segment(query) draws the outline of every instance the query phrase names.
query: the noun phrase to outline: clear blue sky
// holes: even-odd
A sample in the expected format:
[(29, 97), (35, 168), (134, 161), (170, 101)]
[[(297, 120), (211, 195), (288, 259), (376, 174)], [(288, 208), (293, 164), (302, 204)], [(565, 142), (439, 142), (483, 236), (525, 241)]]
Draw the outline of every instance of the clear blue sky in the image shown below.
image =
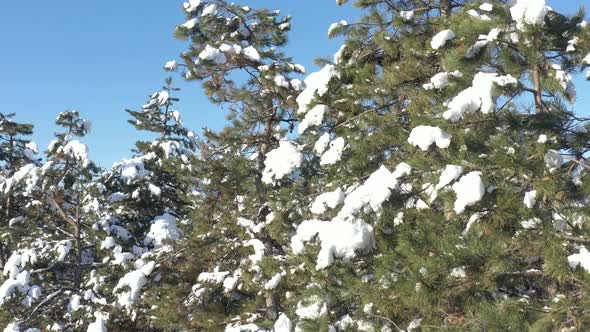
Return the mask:
[[(136, 109), (146, 102), (147, 96), (160, 88), (167, 73), (160, 69), (167, 60), (174, 59), (185, 49), (185, 45), (171, 36), (175, 26), (184, 22), (183, 1), (157, 0), (130, 1), (126, 0), (81, 1), (76, 0), (38, 1), (6, 1), (0, 13), (0, 104), (2, 112), (16, 112), (19, 120), (33, 123), (36, 128), (35, 140), (42, 150), (47, 146), (55, 129), (52, 123), (59, 112), (70, 109), (76, 109), (93, 122), (93, 132), (86, 140), (93, 159), (107, 168), (115, 161), (128, 156), (135, 140), (142, 137), (127, 122), (126, 108)], [(330, 56), (339, 48), (339, 42), (327, 38), (327, 28), (333, 22), (343, 19), (354, 21), (359, 14), (352, 6), (338, 7), (333, 0), (243, 0), (242, 4), (254, 7), (268, 7), (293, 16), (293, 28), (287, 53), (311, 72), (317, 69), (313, 62), (316, 57)], [(205, 99), (198, 83), (183, 83), (176, 74), (176, 81), (183, 90), (178, 96), (183, 99), (177, 106), (183, 114), (186, 125), (198, 132), (205, 126), (217, 129), (223, 126), (224, 112)], [(579, 113), (587, 113), (590, 102), (589, 84), (579, 78), (577, 82), (579, 98), (575, 106)], [(554, 0), (549, 4), (561, 11), (572, 12), (581, 5), (589, 5), (590, 1)]]

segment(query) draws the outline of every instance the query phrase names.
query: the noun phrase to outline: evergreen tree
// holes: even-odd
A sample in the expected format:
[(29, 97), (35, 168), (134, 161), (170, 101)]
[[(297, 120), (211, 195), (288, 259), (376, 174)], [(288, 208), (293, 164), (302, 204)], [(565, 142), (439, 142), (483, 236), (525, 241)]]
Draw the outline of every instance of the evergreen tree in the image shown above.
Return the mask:
[[(88, 149), (78, 138), (85, 136), (90, 129), (90, 123), (80, 118), (78, 112), (68, 111), (60, 114), (55, 123), (64, 130), (56, 134), (46, 153), (46, 161), (43, 165), (28, 164), (20, 168), (7, 183), (18, 186), (28, 201), (22, 203), (22, 220), (14, 225), (14, 232), (18, 232), (18, 241), (3, 269), (6, 279), (0, 287), (0, 300), (3, 310), (3, 321), (14, 321), (6, 329), (11, 330), (27, 328), (62, 329), (68, 330), (83, 328), (87, 318), (93, 319), (96, 305), (100, 307), (103, 303), (93, 287), (95, 274), (94, 267), (101, 265), (94, 252), (98, 239), (92, 227), (98, 219), (98, 202), (96, 198), (99, 192), (97, 185), (93, 182), (99, 170), (88, 157)], [(30, 133), (31, 128), (26, 126), (20, 131)], [(30, 155), (34, 149), (30, 144), (30, 151), (23, 154)], [(19, 140), (20, 145), (26, 142)]]
[(56, 122), (60, 129), (42, 161), (35, 156), (37, 147), (28, 140), (33, 126), (15, 122), (12, 115), (0, 114), (0, 202), (3, 206), (0, 227), (0, 321), (7, 331), (73, 330), (178, 331), (431, 331), (582, 331), (589, 325), (590, 235), (588, 220), (590, 119), (579, 117), (571, 107), (576, 97), (573, 76), (590, 66), (590, 31), (582, 10), (570, 17), (554, 11), (545, 0), (354, 0), (363, 15), (358, 22), (332, 23), (327, 34), (345, 40), (333, 59), (319, 59), (322, 68), (302, 81), (292, 77), (305, 71), (281, 51), (290, 29), (290, 17), (264, 9), (256, 9), (222, 0), (190, 0), (183, 5), (188, 20), (176, 29), (176, 36), (190, 43), (180, 62), (170, 61), (163, 68), (182, 72), (185, 80), (202, 82), (209, 100), (228, 111), (228, 125), (219, 133), (206, 129), (201, 139), (185, 127), (174, 105), (178, 100), (171, 79), (137, 111), (128, 110), (130, 124), (151, 137), (137, 143), (131, 158), (117, 162), (104, 173), (88, 157), (88, 148), (81, 141), (91, 128), (75, 111), (60, 113)]
[(355, 1), (367, 14), (356, 24), (333, 24), (330, 35), (345, 35), (345, 44), (331, 63), (306, 80), (307, 88), (299, 97), (299, 111), (305, 114), (302, 125), (321, 115), (316, 132), (309, 131), (300, 138), (307, 148), (304, 153), (317, 156), (304, 165), (313, 199), (292, 240), (291, 249), (306, 266), (296, 279), (286, 281), (294, 286), (293, 311), (299, 319), (297, 326), (304, 330), (414, 330), (418, 328), (452, 330), (576, 330), (588, 324), (584, 281), (589, 275), (582, 269), (586, 256), (584, 190), (585, 157), (587, 141), (586, 120), (576, 117), (567, 103), (576, 97), (571, 75), (584, 66), (589, 32), (582, 11), (571, 17), (554, 12), (544, 1), (517, 1), (512, 5), (502, 1), (440, 1)]
[(173, 299), (184, 295), (186, 302), (176, 301), (161, 307), (162, 315), (175, 320), (178, 327), (201, 330), (242, 329), (254, 323), (270, 327), (278, 317), (284, 295), (277, 287), (286, 271), (285, 255), (289, 237), (289, 225), (280, 214), (275, 213), (284, 198), (277, 196), (283, 186), (293, 183), (289, 175), (294, 167), (301, 162), (301, 156), (296, 145), (285, 138), (287, 132), (293, 130), (295, 98), (302, 86), (302, 81), (290, 77), (295, 73), (305, 72), (303, 67), (294, 63), (279, 50), (287, 41), (287, 33), (290, 29), (289, 17), (281, 17), (279, 11), (256, 9), (225, 1), (190, 1), (184, 4), (189, 21), (177, 28), (178, 37), (191, 40), (190, 49), (182, 55), (184, 63), (176, 67), (184, 69), (185, 79), (202, 81), (207, 95), (215, 103), (227, 109), (229, 125), (217, 133), (207, 129), (199, 145), (200, 155), (193, 160), (194, 172), (200, 180), (198, 188), (199, 195), (194, 196), (190, 218), (194, 227), (179, 247), (180, 254), (170, 262), (181, 273), (182, 289)]
[[(30, 201), (18, 180), (14, 175), (24, 166), (35, 161), (35, 154), (38, 153), (36, 144), (27, 139), (33, 132), (33, 125), (20, 123), (13, 120), (15, 114), (6, 114), (0, 113), (0, 195), (2, 210), (2, 223), (0, 223), (0, 233), (3, 234), (0, 244), (0, 268), (3, 268), (20, 235), (14, 232), (11, 228), (16, 224), (23, 221), (23, 217)], [(0, 275), (0, 280), (5, 280)]]
[(185, 222), (187, 210), (187, 198), (192, 194), (193, 182), (191, 175), (190, 159), (194, 153), (196, 141), (195, 134), (184, 126), (179, 111), (173, 109), (174, 102), (179, 101), (172, 94), (179, 90), (171, 86), (173, 80), (167, 79), (162, 91), (154, 93), (147, 104), (142, 106), (140, 111), (126, 110), (132, 118), (129, 122), (138, 130), (147, 132), (155, 140), (137, 142), (133, 157), (113, 164), (113, 169), (102, 176), (101, 181), (105, 186), (105, 197), (104, 222), (101, 226), (106, 233), (106, 239), (101, 247), (109, 258), (107, 263), (114, 268), (118, 277), (112, 285), (114, 296), (115, 319), (108, 323), (117, 328), (139, 330), (148, 330), (153, 328), (155, 316), (152, 311), (161, 299), (160, 289), (169, 282), (172, 288), (176, 286), (175, 275), (168, 275), (167, 257), (170, 251), (169, 242), (179, 239), (182, 235), (179, 222)]

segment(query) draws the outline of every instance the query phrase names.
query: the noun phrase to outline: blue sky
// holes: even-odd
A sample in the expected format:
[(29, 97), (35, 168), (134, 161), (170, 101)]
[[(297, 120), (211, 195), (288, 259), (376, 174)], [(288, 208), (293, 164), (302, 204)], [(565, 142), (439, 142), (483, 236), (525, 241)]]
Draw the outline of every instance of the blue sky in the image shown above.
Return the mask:
[[(36, 126), (35, 140), (42, 149), (47, 146), (54, 131), (53, 121), (59, 112), (70, 109), (76, 109), (93, 122), (93, 131), (87, 139), (92, 158), (107, 168), (115, 161), (130, 155), (130, 150), (137, 139), (144, 137), (127, 124), (126, 108), (136, 109), (146, 102), (147, 96), (160, 88), (168, 74), (161, 69), (166, 60), (174, 59), (184, 50), (185, 45), (171, 36), (175, 26), (184, 22), (181, 0), (149, 0), (135, 1), (109, 0), (95, 1), (62, 0), (58, 1), (7, 1), (0, 12), (0, 99), (2, 112), (16, 112), (19, 120), (32, 123)], [(286, 52), (310, 71), (316, 70), (313, 60), (318, 57), (329, 56), (339, 48), (339, 42), (327, 38), (326, 32), (330, 23), (343, 19), (354, 21), (359, 14), (352, 6), (338, 7), (333, 0), (243, 0), (244, 4), (253, 7), (268, 7), (293, 16), (293, 29)], [(178, 96), (183, 100), (176, 106), (182, 113), (186, 125), (199, 133), (204, 126), (217, 129), (223, 126), (224, 112), (206, 100), (198, 83), (185, 83), (177, 76), (177, 85), (183, 89)], [(575, 106), (579, 113), (590, 113), (586, 111), (590, 105), (590, 96), (583, 80), (577, 82), (579, 97)], [(549, 4), (561, 11), (572, 12), (582, 4), (589, 8), (590, 1), (553, 1)]]

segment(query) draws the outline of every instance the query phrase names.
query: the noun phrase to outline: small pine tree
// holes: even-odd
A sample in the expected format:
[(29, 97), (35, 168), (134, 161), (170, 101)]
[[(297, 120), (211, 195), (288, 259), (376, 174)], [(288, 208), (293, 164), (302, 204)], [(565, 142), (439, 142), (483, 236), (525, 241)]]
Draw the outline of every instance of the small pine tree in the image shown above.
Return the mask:
[(177, 36), (191, 41), (190, 49), (182, 55), (185, 79), (202, 81), (207, 95), (213, 102), (227, 108), (229, 125), (217, 133), (207, 129), (199, 145), (201, 155), (192, 162), (199, 179), (199, 194), (193, 198), (191, 218), (194, 227), (181, 248), (182, 255), (178, 254), (176, 266), (180, 266), (186, 300), (180, 310), (177, 301), (167, 308), (168, 312), (177, 312), (178, 324), (201, 330), (239, 329), (254, 321), (261, 326), (270, 327), (279, 316), (285, 295), (277, 287), (287, 270), (284, 258), (288, 235), (288, 223), (281, 214), (274, 213), (286, 198), (279, 195), (282, 187), (291, 185), (290, 172), (276, 171), (273, 167), (281, 168), (281, 161), (276, 158), (270, 164), (268, 156), (280, 156), (283, 147), (293, 154), (293, 163), (300, 164), (298, 148), (284, 137), (294, 127), (294, 114), (295, 98), (302, 87), (302, 81), (290, 78), (293, 74), (305, 72), (303, 67), (295, 64), (279, 50), (287, 41), (287, 33), (290, 29), (290, 17), (281, 17), (279, 11), (256, 9), (225, 1), (211, 1), (204, 3), (189, 1), (184, 5), (189, 20), (177, 28)]
[[(172, 95), (179, 89), (172, 87), (172, 79), (167, 79), (162, 91), (154, 93), (140, 111), (126, 110), (132, 118), (128, 121), (138, 130), (145, 131), (154, 137), (153, 141), (137, 141), (133, 157), (114, 164), (113, 169), (102, 176), (100, 182), (105, 185), (106, 207), (103, 211), (105, 223), (101, 227), (106, 233), (108, 244), (103, 247), (109, 265), (114, 268), (119, 276), (117, 282), (113, 284), (116, 322), (109, 323), (118, 328), (145, 330), (150, 329), (160, 322), (153, 320), (154, 310), (162, 300), (161, 289), (174, 287), (178, 284), (174, 273), (167, 274), (174, 267), (169, 265), (169, 243), (180, 238), (182, 234), (180, 222), (184, 222), (188, 208), (187, 197), (191, 195), (194, 184), (191, 177), (190, 159), (194, 154), (196, 138), (192, 131), (188, 130), (184, 125), (179, 111), (173, 109), (174, 102), (179, 100)], [(141, 281), (133, 278), (137, 275), (143, 275)]]

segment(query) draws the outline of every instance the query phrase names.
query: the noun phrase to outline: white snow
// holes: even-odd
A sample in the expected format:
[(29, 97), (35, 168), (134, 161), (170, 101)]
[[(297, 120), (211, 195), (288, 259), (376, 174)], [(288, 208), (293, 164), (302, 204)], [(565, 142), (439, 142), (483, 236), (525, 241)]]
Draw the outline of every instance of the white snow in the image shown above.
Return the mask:
[(577, 254), (573, 254), (567, 257), (567, 258), (570, 268), (574, 269), (579, 266), (581, 266), (586, 272), (590, 272), (590, 252), (583, 246), (579, 248), (579, 252)]
[(450, 274), (451, 277), (456, 278), (465, 278), (467, 275), (465, 269), (465, 267), (461, 266), (463, 267), (458, 267), (453, 269)]
[(209, 4), (202, 10), (201, 17), (210, 16), (212, 16), (216, 14), (217, 12), (217, 5), (215, 4)]
[(456, 195), (456, 200), (454, 204), (454, 209), (457, 214), (463, 213), (466, 207), (474, 205), (483, 198), (485, 191), (485, 187), (481, 177), (481, 172), (473, 171), (460, 178), (460, 180), (453, 184), (452, 188)]
[(532, 209), (536, 203), (536, 199), (537, 191), (535, 190), (531, 190), (533, 191), (526, 192), (525, 194), (523, 203), (527, 208)]
[(280, 273), (277, 273), (268, 281), (264, 284), (264, 289), (267, 290), (272, 290), (276, 288), (280, 283), (283, 277), (284, 276)]
[(194, 18), (189, 20), (183, 24), (181, 26), (189, 30), (193, 29), (196, 25), (198, 23), (198, 19)]
[(432, 38), (431, 43), (431, 47), (436, 50), (439, 49), (445, 45), (447, 41), (452, 39), (456, 37), (455, 33), (453, 31), (449, 30), (443, 30), (438, 33)]
[(69, 303), (68, 305), (69, 311), (74, 312), (76, 312), (80, 307), (80, 301), (81, 299), (80, 295), (74, 294), (71, 298)]
[(478, 222), (482, 216), (486, 215), (482, 213), (474, 213), (469, 219), (463, 232), (462, 233), (463, 236), (467, 235), (474, 224)]
[(148, 190), (149, 190), (152, 196), (159, 197), (161, 196), (162, 190), (158, 187), (150, 183), (148, 186)]
[(106, 323), (106, 316), (101, 313), (97, 312), (95, 314), (96, 321), (92, 323), (90, 323), (87, 329), (87, 332), (107, 332)]
[(25, 221), (25, 217), (23, 216), (20, 216), (10, 219), (8, 224), (10, 228), (14, 227), (16, 225), (21, 223)]
[[(5, 178), (0, 177), (0, 191), (4, 191), (4, 194), (9, 194), (13, 189), (17, 185), (24, 182), (25, 187), (21, 189), (24, 195), (28, 196), (32, 194), (38, 183), (40, 179), (40, 169), (33, 164), (27, 164), (14, 173), (12, 176), (13, 177)], [(50, 166), (52, 165), (48, 163)]]
[(539, 135), (539, 136), (537, 140), (537, 143), (541, 144), (545, 144), (548, 140), (548, 136), (544, 134), (543, 134)]
[(413, 11), (401, 11), (400, 10), (399, 15), (404, 21), (411, 21), (414, 17), (415, 16), (415, 12)]
[(451, 77), (462, 77), (462, 73), (458, 71), (453, 71), (455, 72), (441, 72), (435, 75), (430, 79), (430, 83), (425, 84), (424, 83), (423, 88), (427, 90), (432, 90), (434, 89), (441, 90), (446, 87), (450, 84), (450, 81), (449, 81)]
[(185, 2), (183, 5), (186, 12), (189, 13), (196, 11), (201, 2), (201, 0), (188, 0), (188, 2)]
[(287, 315), (283, 313), (281, 313), (278, 318), (273, 327), (274, 327), (274, 332), (292, 332), (292, 326), (291, 321)]
[(301, 136), (309, 127), (314, 126), (318, 126), (322, 123), (325, 113), (329, 112), (329, 108), (325, 105), (315, 105), (310, 111), (306, 113), (305, 117), (300, 123), (298, 128), (298, 132)]
[(317, 236), (321, 244), (321, 248), (318, 254), (316, 269), (321, 270), (329, 266), (333, 263), (335, 257), (342, 258), (346, 263), (355, 256), (355, 250), (371, 249), (374, 243), (373, 227), (361, 220), (356, 220), (352, 222), (333, 220), (335, 221), (306, 220), (298, 226), (296, 234), (291, 240), (291, 248), (295, 254), (302, 254), (306, 251), (304, 243), (310, 241)]
[(296, 100), (299, 106), (298, 113), (302, 114), (307, 112), (310, 104), (313, 100), (316, 94), (321, 97), (327, 92), (329, 83), (332, 78), (338, 76), (338, 71), (334, 65), (328, 64), (322, 68), (319, 72), (315, 72), (311, 74), (304, 80), (306, 87), (297, 98)]
[(217, 284), (221, 284), (226, 278), (230, 273), (231, 272), (221, 272), (219, 271), (219, 267), (216, 267), (213, 272), (206, 272), (200, 273), (197, 280), (200, 282), (207, 282)]
[(300, 64), (294, 64), (293, 67), (294, 70), (299, 73), (304, 74), (306, 73), (306, 70), (304, 66)]
[(439, 181), (437, 185), (435, 187), (436, 190), (439, 190), (443, 188), (452, 182), (458, 179), (463, 172), (463, 167), (454, 165), (447, 165), (440, 175)]
[(162, 106), (166, 104), (169, 101), (170, 95), (168, 91), (161, 91), (153, 94), (149, 103), (145, 105), (142, 106), (143, 109), (147, 109), (153, 107), (156, 103)]
[(562, 69), (561, 65), (554, 63), (550, 65), (554, 71), (553, 75), (557, 80), (562, 88), (566, 97), (567, 97), (570, 102), (575, 102), (576, 98), (576, 88), (572, 80), (572, 75), (566, 71)]
[(23, 262), (22, 255), (14, 251), (8, 259), (3, 268), (3, 276), (7, 276), (11, 279), (16, 279), (17, 276), (20, 272), (20, 267), (24, 265)]
[(290, 83), (291, 87), (296, 91), (302, 91), (304, 88), (304, 82), (299, 79), (291, 79), (289, 83)]
[[(26, 143), (25, 146), (27, 152), (30, 152), (30, 154), (35, 155), (39, 153), (39, 149), (37, 144), (36, 143), (31, 141), (31, 142)], [(31, 156), (28, 157), (31, 159), (33, 159), (29, 157)]]
[(522, 228), (527, 229), (532, 229), (536, 228), (543, 223), (542, 222), (539, 218), (531, 218), (533, 219), (524, 220), (520, 222)]
[(115, 291), (124, 289), (118, 296), (117, 303), (123, 307), (130, 307), (138, 299), (140, 290), (147, 282), (147, 278), (152, 272), (155, 266), (155, 261), (150, 261), (139, 269), (126, 273), (124, 277), (120, 279), (114, 290)]
[(212, 46), (208, 45), (206, 45), (204, 50), (200, 52), (198, 58), (204, 60), (211, 61), (216, 64), (220, 65), (226, 63), (226, 57), (224, 53), (218, 49)]
[(335, 191), (329, 192), (324, 193), (316, 197), (316, 198), (311, 206), (310, 211), (314, 214), (318, 215), (326, 212), (328, 208), (334, 209), (339, 205), (343, 203), (345, 198), (345, 193), (341, 188), (337, 188)]
[(341, 20), (341, 21), (333, 23), (329, 26), (328, 32), (328, 36), (330, 36), (334, 30), (348, 25), (348, 22), (345, 20)]
[(57, 244), (55, 248), (54, 248), (58, 255), (57, 260), (61, 262), (65, 261), (65, 259), (67, 255), (72, 248), (72, 242), (68, 240), (62, 240)]
[(497, 40), (502, 30), (498, 28), (494, 28), (486, 35), (479, 35), (478, 39), (475, 44), (468, 49), (465, 56), (467, 58), (472, 58), (481, 51), (480, 50), (487, 46), (489, 43)]
[(409, 325), (408, 324), (407, 331), (409, 332), (413, 331), (419, 328), (420, 328), (421, 324), (422, 318), (417, 318), (413, 320), (412, 320)]
[(317, 155), (321, 155), (325, 150), (328, 146), (330, 142), (330, 134), (328, 133), (324, 133), (316, 142), (314, 145), (314, 151), (315, 151)]
[(339, 212), (336, 219), (341, 220), (349, 219), (364, 208), (370, 208), (373, 212), (378, 212), (383, 204), (391, 195), (391, 190), (399, 190), (400, 178), (411, 173), (411, 167), (405, 163), (399, 163), (393, 172), (390, 172), (385, 166), (381, 166), (378, 170), (371, 174), (367, 180), (360, 186), (355, 189), (345, 198), (343, 207)]
[(340, 160), (343, 152), (346, 146), (346, 143), (343, 137), (338, 137), (330, 142), (328, 151), (324, 152), (322, 156), (321, 155), (320, 165), (330, 165), (334, 164)]
[(120, 161), (113, 164), (112, 168), (115, 173), (119, 173), (119, 178), (129, 183), (137, 179), (143, 178), (149, 175), (150, 173), (146, 168), (144, 163), (157, 157), (155, 153), (152, 152), (148, 154), (140, 157), (136, 157), (131, 159), (125, 159)]
[(19, 273), (13, 278), (9, 278), (0, 285), (0, 306), (8, 299), (11, 297), (16, 290), (26, 295), (30, 287), (29, 284), (30, 279), (30, 275), (28, 271), (23, 271)]
[(337, 64), (341, 63), (343, 54), (347, 47), (344, 43), (334, 55), (333, 60), (334, 58), (334, 63)]
[(276, 74), (273, 79), (276, 85), (280, 87), (286, 88), (288, 89), (290, 85), (289, 86), (289, 82), (283, 75), (277, 74)]
[(483, 11), (490, 12), (493, 10), (493, 4), (487, 3), (482, 3), (484, 4), (480, 5), (479, 9)]
[(451, 135), (443, 131), (439, 127), (427, 126), (416, 126), (412, 131), (409, 136), (408, 141), (409, 144), (419, 147), (421, 150), (426, 151), (429, 149), (432, 144), (436, 144), (437, 147), (442, 148), (446, 148), (450, 145), (451, 139)]
[(568, 41), (568, 45), (566, 49), (566, 52), (575, 52), (576, 50), (576, 48), (580, 41), (579, 37), (575, 36), (575, 37)]
[(251, 60), (254, 61), (261, 61), (261, 58), (258, 51), (252, 46), (249, 46), (243, 49), (243, 51), (244, 56), (245, 56)]
[(21, 322), (17, 321), (16, 321), (9, 324), (4, 328), (3, 332), (41, 332), (41, 330), (37, 328), (27, 328), (26, 330), (22, 330), (20, 327)]
[(83, 167), (87, 167), (90, 162), (88, 158), (88, 147), (84, 144), (77, 140), (71, 140), (64, 145), (58, 152), (68, 155), (72, 157), (81, 163)]
[(250, 239), (243, 244), (247, 247), (250, 246), (254, 249), (254, 254), (250, 255), (248, 258), (252, 263), (254, 270), (259, 270), (258, 264), (262, 259), (264, 256), (265, 246), (263, 242), (257, 239)]
[(259, 233), (267, 226), (267, 222), (263, 222), (256, 224), (254, 221), (247, 219), (239, 217), (237, 223), (251, 232), (255, 234)]
[(235, 273), (233, 274), (235, 275), (226, 277), (223, 283), (224, 291), (226, 292), (230, 292), (234, 290), (238, 283), (239, 279), (239, 274)]
[(321, 300), (318, 296), (314, 296), (313, 298), (308, 300), (308, 304), (303, 304), (303, 301), (298, 302), (295, 314), (301, 319), (308, 319), (313, 320), (317, 319), (327, 313), (327, 307), (325, 302)]
[(517, 29), (521, 30), (525, 29), (527, 24), (530, 25), (543, 25), (545, 17), (550, 9), (547, 6), (546, 0), (517, 0), (514, 6), (510, 8), (510, 12), (513, 20), (517, 22)]
[(166, 213), (162, 215), (155, 218), (151, 223), (150, 230), (146, 236), (144, 240), (144, 245), (152, 245), (156, 248), (161, 248), (166, 240), (176, 240), (180, 238), (182, 233), (177, 227), (177, 219), (172, 214)]
[(481, 72), (475, 75), (472, 83), (472, 87), (466, 89), (459, 93), (448, 105), (448, 110), (443, 113), (444, 118), (452, 122), (456, 122), (460, 120), (465, 113), (473, 113), (479, 110), (485, 114), (493, 112), (495, 108), (495, 103), (493, 95), (494, 84), (503, 87), (509, 85), (514, 85), (518, 83), (516, 79), (510, 75), (504, 76), (499, 76), (495, 73), (485, 73)]
[(243, 47), (237, 44), (230, 44), (224, 43), (220, 45), (218, 49), (223, 52), (226, 53), (230, 53), (241, 54), (243, 49), (241, 48)]
[(176, 70), (178, 64), (177, 64), (176, 60), (170, 60), (165, 63), (164, 68), (165, 70), (172, 71)]
[(116, 246), (116, 242), (114, 238), (110, 236), (107, 236), (101, 243), (100, 248), (103, 249), (110, 249)]
[(283, 140), (279, 142), (279, 147), (271, 151), (266, 154), (265, 165), (262, 176), (262, 182), (269, 184), (273, 184), (287, 175), (291, 174), (295, 169), (299, 167), (303, 161), (303, 155), (301, 152), (299, 147), (292, 142)]

